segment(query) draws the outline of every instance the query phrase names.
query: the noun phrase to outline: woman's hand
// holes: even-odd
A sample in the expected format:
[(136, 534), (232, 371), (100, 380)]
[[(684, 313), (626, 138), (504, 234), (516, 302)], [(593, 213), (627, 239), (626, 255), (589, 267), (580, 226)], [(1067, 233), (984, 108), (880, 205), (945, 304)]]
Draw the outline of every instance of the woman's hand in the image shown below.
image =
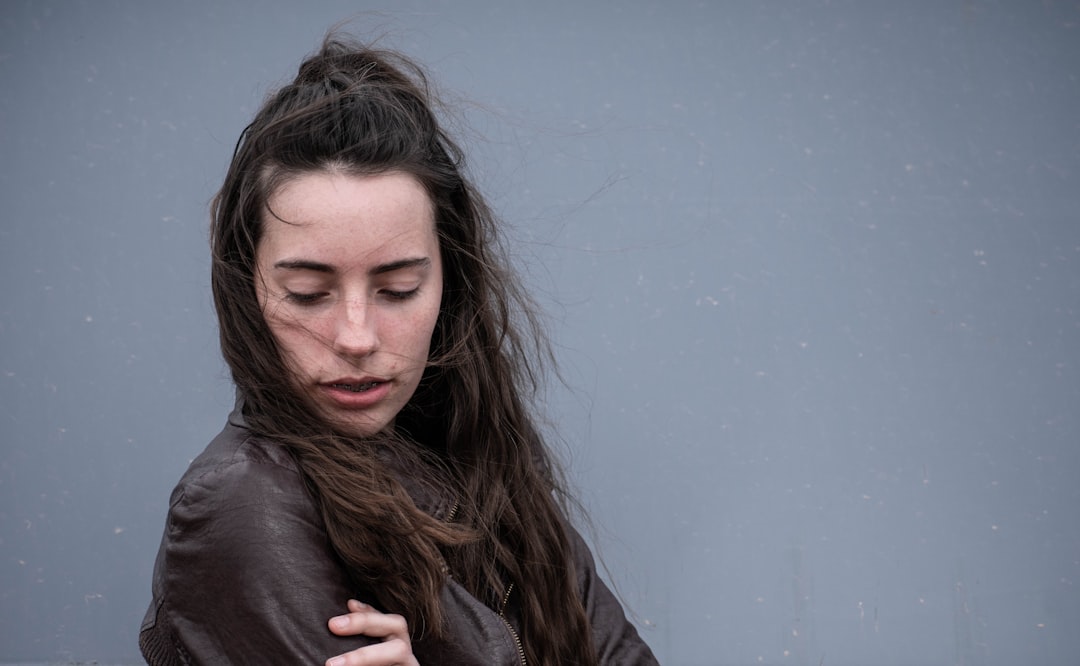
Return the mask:
[(367, 605), (351, 599), (348, 603), (349, 614), (332, 617), (327, 624), (333, 633), (342, 636), (362, 635), (373, 638), (382, 638), (381, 642), (334, 657), (326, 661), (326, 666), (420, 666), (412, 652), (407, 623), (402, 616), (393, 614), (384, 614)]

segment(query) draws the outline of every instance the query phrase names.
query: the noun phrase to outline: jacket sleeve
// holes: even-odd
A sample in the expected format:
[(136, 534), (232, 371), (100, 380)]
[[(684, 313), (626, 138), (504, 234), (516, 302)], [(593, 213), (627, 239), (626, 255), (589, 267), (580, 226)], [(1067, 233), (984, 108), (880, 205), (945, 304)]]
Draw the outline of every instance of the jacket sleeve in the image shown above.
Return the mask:
[(330, 617), (346, 612), (346, 601), (355, 595), (340, 562), (331, 549), (322, 522), (297, 470), (269, 461), (242, 459), (229, 463), (187, 480), (174, 494), (157, 567), (164, 567), (158, 579), (162, 589), (156, 594), (158, 622), (163, 622), (186, 662), (201, 664), (250, 663), (322, 663), (328, 658), (371, 643), (365, 637), (336, 637), (326, 627)]
[(575, 564), (585, 607), (592, 629), (593, 640), (599, 655), (599, 663), (604, 666), (655, 666), (658, 662), (633, 625), (627, 620), (621, 604), (597, 573), (593, 556), (580, 534), (572, 527), (568, 527), (569, 537), (575, 556)]

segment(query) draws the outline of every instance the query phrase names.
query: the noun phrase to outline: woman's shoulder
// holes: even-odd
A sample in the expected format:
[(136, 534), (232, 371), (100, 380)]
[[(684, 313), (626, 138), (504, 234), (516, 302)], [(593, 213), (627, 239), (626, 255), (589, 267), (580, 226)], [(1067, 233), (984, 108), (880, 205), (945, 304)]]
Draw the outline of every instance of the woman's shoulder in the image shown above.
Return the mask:
[(213, 472), (226, 473), (230, 470), (247, 465), (266, 465), (280, 467), (299, 474), (299, 468), (290, 452), (280, 443), (259, 436), (247, 428), (230, 420), (223, 429), (192, 462), (183, 478), (188, 479)]
[(307, 509), (313, 506), (301, 472), (293, 456), (282, 444), (260, 437), (248, 429), (230, 422), (224, 428), (190, 464), (173, 491), (170, 504), (174, 512), (179, 505), (198, 506), (203, 511), (219, 510), (232, 512), (255, 509), (265, 510), (276, 505), (293, 505), (294, 509)]

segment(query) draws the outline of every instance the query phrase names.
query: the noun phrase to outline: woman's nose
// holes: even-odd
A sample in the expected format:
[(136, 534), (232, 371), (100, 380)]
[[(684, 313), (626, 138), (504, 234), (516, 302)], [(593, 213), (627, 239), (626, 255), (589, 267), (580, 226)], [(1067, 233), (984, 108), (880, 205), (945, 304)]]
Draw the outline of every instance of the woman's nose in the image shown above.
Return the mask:
[(355, 357), (361, 357), (368, 356), (377, 349), (378, 345), (375, 314), (371, 305), (364, 299), (350, 299), (343, 302), (337, 317), (334, 344), (334, 350), (340, 354)]

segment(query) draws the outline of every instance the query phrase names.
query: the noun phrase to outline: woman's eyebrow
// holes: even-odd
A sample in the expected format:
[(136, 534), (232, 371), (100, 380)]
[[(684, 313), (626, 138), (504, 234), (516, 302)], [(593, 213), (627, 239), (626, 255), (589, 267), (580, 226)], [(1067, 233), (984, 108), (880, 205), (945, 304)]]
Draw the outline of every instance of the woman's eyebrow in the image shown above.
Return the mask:
[[(274, 269), (295, 270), (304, 270), (330, 274), (335, 273), (336, 269), (331, 265), (310, 260), (300, 259), (285, 259), (274, 263)], [(431, 259), (427, 257), (417, 257), (398, 260), (375, 266), (368, 273), (372, 275), (384, 274), (407, 268), (425, 268), (431, 265)]]
[(412, 258), (399, 260), (379, 265), (371, 269), (369, 273), (373, 275), (388, 273), (407, 268), (425, 268), (431, 265), (431, 259), (427, 257)]
[(335, 269), (331, 266), (324, 263), (301, 259), (286, 259), (277, 262), (273, 265), (275, 269), (299, 270), (308, 270), (323, 273), (334, 273)]

